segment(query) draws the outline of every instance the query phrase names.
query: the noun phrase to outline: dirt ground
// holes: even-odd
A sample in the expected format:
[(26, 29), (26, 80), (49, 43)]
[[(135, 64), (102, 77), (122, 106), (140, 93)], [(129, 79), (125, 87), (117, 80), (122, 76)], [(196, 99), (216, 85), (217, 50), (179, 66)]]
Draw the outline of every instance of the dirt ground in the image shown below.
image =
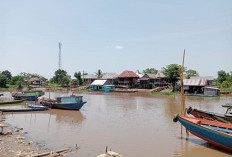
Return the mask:
[[(39, 144), (36, 143), (32, 141), (27, 141), (24, 136), (28, 133), (26, 132), (24, 132), (23, 128), (15, 127), (16, 128), (12, 128), (9, 123), (8, 125), (5, 121), (5, 117), (0, 111), (0, 156), (3, 157), (31, 157), (37, 155), (37, 154), (48, 153), (48, 155), (42, 155), (45, 156), (54, 156), (63, 156), (67, 155), (70, 150), (68, 151), (64, 151), (60, 153), (59, 154), (50, 150), (40, 147)], [(2, 130), (3, 127), (3, 132)]]

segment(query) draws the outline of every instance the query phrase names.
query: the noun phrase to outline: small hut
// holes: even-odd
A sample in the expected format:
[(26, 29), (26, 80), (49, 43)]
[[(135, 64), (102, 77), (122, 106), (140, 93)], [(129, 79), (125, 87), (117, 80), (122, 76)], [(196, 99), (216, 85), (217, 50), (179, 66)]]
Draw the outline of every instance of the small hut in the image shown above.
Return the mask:
[(115, 90), (115, 86), (111, 84), (110, 84), (108, 80), (96, 80), (91, 83), (91, 87), (93, 91), (103, 91), (107, 92), (114, 91)]
[(39, 78), (35, 77), (33, 77), (29, 79), (28, 82), (30, 85), (41, 85), (42, 83), (42, 82)]

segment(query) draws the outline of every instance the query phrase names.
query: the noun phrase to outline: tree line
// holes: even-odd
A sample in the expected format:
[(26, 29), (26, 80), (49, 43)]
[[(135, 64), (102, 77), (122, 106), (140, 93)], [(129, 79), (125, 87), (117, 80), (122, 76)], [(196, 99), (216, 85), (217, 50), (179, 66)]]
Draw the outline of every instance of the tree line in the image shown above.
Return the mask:
[[(88, 73), (75, 72), (74, 75), (74, 79), (71, 79), (71, 77), (66, 71), (62, 69), (57, 69), (59, 70), (56, 70), (53, 77), (49, 80), (46, 78), (38, 74), (32, 73), (34, 74), (23, 72), (22, 72), (15, 76), (12, 76), (11, 72), (7, 70), (0, 72), (0, 87), (3, 88), (7, 88), (7, 85), (18, 85), (16, 86), (20, 87), (23, 85), (28, 85), (27, 82), (30, 78), (35, 77), (39, 78), (42, 82), (47, 82), (63, 86), (72, 84), (75, 85), (83, 85), (83, 81), (82, 76), (88, 75), (86, 74)], [(168, 82), (172, 84), (173, 88), (173, 92), (175, 90), (175, 86), (180, 77), (180, 65), (176, 64), (171, 64), (167, 66), (162, 68), (161, 71), (166, 77)], [(228, 88), (232, 87), (232, 72), (228, 73), (222, 70), (218, 71), (218, 76), (219, 77), (214, 80), (214, 85), (216, 85), (224, 88)], [(185, 67), (184, 71), (184, 75), (186, 79), (188, 79), (193, 76), (198, 76), (199, 74), (196, 70), (188, 69)], [(141, 71), (137, 70), (137, 73), (142, 74), (157, 74), (159, 70), (158, 70), (154, 68), (147, 68)], [(96, 78), (101, 79), (102, 78), (104, 74), (101, 69), (100, 69), (95, 72)]]

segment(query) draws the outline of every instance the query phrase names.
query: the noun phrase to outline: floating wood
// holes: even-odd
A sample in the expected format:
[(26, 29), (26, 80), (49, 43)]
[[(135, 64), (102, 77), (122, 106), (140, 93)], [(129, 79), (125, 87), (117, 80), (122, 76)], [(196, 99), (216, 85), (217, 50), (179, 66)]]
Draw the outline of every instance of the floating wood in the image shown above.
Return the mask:
[(49, 152), (45, 153), (37, 154), (38, 155), (33, 155), (30, 157), (40, 157), (48, 155), (52, 152), (59, 153), (61, 153), (67, 151), (71, 151), (71, 149), (67, 148), (65, 149), (63, 149)]

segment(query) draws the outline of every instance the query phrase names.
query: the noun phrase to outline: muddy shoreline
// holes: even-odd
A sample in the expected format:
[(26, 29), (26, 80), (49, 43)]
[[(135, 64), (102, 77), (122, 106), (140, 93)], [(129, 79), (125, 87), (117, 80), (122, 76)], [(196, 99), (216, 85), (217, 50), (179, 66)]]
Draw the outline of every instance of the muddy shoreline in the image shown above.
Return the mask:
[(16, 157), (14, 156), (23, 157), (31, 157), (37, 155), (41, 155), (45, 153), (48, 153), (48, 155), (42, 155), (45, 156), (50, 157), (59, 156), (63, 156), (67, 155), (70, 151), (71, 150), (65, 151), (63, 151), (60, 153), (59, 154), (54, 151), (47, 149), (36, 142), (27, 140), (25, 137), (25, 135), (29, 133), (25, 132), (24, 132), (23, 128), (17, 127), (13, 127), (8, 123), (5, 122), (6, 119), (4, 114), (1, 111), (0, 113), (0, 127), (3, 129), (0, 129), (0, 151), (1, 157)]

